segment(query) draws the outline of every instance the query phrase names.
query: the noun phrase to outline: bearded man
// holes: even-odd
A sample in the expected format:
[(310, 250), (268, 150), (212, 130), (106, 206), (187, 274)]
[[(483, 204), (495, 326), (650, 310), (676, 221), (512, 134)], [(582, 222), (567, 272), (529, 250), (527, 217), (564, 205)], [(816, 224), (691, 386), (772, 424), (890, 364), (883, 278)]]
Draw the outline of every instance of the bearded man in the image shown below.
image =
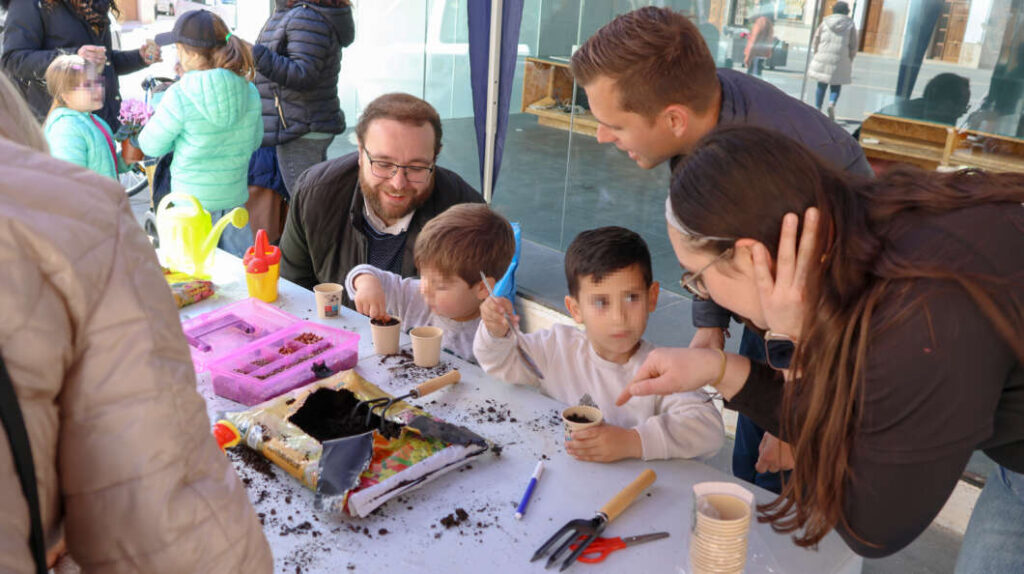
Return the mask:
[[(298, 178), (280, 245), (282, 253), (281, 275), (307, 289), (324, 282), (343, 283), (349, 270), (360, 264), (367, 264), (408, 277), (417, 275), (413, 254), (417, 234), (430, 219), (457, 203), (483, 202), (481, 195), (457, 174), (435, 164), (441, 148), (442, 128), (438, 112), (426, 101), (408, 94), (394, 93), (380, 96), (365, 108), (356, 128), (359, 151), (312, 166)], [(353, 306), (346, 292), (345, 305)]]

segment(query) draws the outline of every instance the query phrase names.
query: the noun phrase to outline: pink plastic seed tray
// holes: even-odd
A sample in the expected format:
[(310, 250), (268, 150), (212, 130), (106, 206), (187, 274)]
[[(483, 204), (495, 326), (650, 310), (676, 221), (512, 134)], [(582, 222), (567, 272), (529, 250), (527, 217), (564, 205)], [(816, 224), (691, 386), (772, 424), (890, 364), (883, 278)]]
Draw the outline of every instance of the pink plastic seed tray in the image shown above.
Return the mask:
[(182, 325), (183, 331), (189, 343), (196, 372), (203, 372), (208, 365), (236, 350), (274, 333), (298, 321), (300, 319), (273, 306), (253, 298), (249, 298), (185, 321)]
[(299, 321), (272, 335), (236, 350), (209, 365), (214, 392), (220, 396), (248, 405), (256, 404), (319, 379), (318, 374), (331, 374), (322, 368), (318, 370), (313, 367), (322, 362), (327, 369), (337, 372), (354, 368), (358, 359), (358, 334), (306, 321)]

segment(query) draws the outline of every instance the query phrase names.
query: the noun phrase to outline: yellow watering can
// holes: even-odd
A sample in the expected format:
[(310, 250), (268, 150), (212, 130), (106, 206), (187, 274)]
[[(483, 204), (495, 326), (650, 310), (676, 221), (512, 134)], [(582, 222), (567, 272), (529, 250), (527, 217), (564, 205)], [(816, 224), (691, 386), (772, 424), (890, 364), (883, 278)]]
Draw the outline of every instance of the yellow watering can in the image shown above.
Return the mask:
[(209, 277), (207, 270), (212, 267), (214, 250), (224, 230), (229, 223), (238, 228), (244, 227), (248, 222), (248, 212), (240, 207), (232, 210), (213, 225), (211, 216), (194, 196), (183, 193), (171, 193), (162, 199), (157, 209), (156, 222), (160, 243), (160, 251), (166, 266), (175, 271), (183, 272), (196, 277)]

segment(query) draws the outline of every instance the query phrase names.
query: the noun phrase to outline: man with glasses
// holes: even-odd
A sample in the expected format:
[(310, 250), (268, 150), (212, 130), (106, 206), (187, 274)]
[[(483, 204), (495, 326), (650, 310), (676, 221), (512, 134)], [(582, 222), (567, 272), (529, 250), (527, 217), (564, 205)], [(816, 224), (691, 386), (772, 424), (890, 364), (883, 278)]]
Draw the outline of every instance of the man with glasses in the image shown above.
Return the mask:
[[(703, 137), (721, 125), (751, 125), (775, 130), (796, 140), (838, 170), (867, 177), (874, 175), (859, 145), (845, 130), (811, 107), (758, 78), (728, 69), (718, 69), (696, 25), (683, 15), (668, 8), (646, 7), (619, 16), (590, 37), (572, 57), (571, 66), (575, 79), (585, 90), (592, 112), (599, 124), (596, 136), (600, 143), (613, 143), (645, 170), (667, 163), (671, 166), (696, 146)], [(683, 283), (687, 291), (697, 291), (691, 314), (697, 331), (689, 346), (723, 348), (732, 314), (701, 294), (700, 274)], [(737, 427), (733, 464), (733, 474), (777, 493), (781, 488), (778, 475), (755, 471), (764, 432), (741, 415)], [(756, 332), (744, 330), (739, 354), (765, 362), (765, 340)]]
[[(453, 205), (466, 202), (481, 203), (484, 198), (457, 174), (435, 164), (441, 148), (442, 128), (437, 111), (428, 102), (407, 94), (394, 93), (380, 96), (366, 107), (356, 128), (359, 151), (312, 166), (298, 178), (280, 245), (282, 253), (281, 272), (283, 276), (307, 288), (323, 282), (343, 283), (349, 270), (360, 264), (367, 264), (407, 277), (417, 275), (412, 252), (418, 233), (429, 220)], [(352, 304), (346, 293), (345, 304)]]

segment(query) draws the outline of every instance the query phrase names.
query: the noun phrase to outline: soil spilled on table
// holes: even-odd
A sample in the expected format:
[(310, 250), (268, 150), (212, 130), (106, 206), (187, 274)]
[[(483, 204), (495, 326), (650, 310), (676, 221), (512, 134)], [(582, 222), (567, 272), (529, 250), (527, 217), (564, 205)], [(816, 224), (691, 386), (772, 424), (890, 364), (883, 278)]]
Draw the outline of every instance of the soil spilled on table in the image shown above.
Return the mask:
[(367, 406), (361, 407), (355, 417), (351, 416), (353, 411), (359, 400), (354, 394), (346, 389), (333, 390), (325, 388), (320, 388), (308, 396), (304, 404), (288, 420), (320, 442), (362, 434), (376, 429), (386, 438), (394, 438), (398, 436), (402, 425), (386, 420), (381, 430), (381, 417), (373, 413), (367, 426), (366, 421)]

